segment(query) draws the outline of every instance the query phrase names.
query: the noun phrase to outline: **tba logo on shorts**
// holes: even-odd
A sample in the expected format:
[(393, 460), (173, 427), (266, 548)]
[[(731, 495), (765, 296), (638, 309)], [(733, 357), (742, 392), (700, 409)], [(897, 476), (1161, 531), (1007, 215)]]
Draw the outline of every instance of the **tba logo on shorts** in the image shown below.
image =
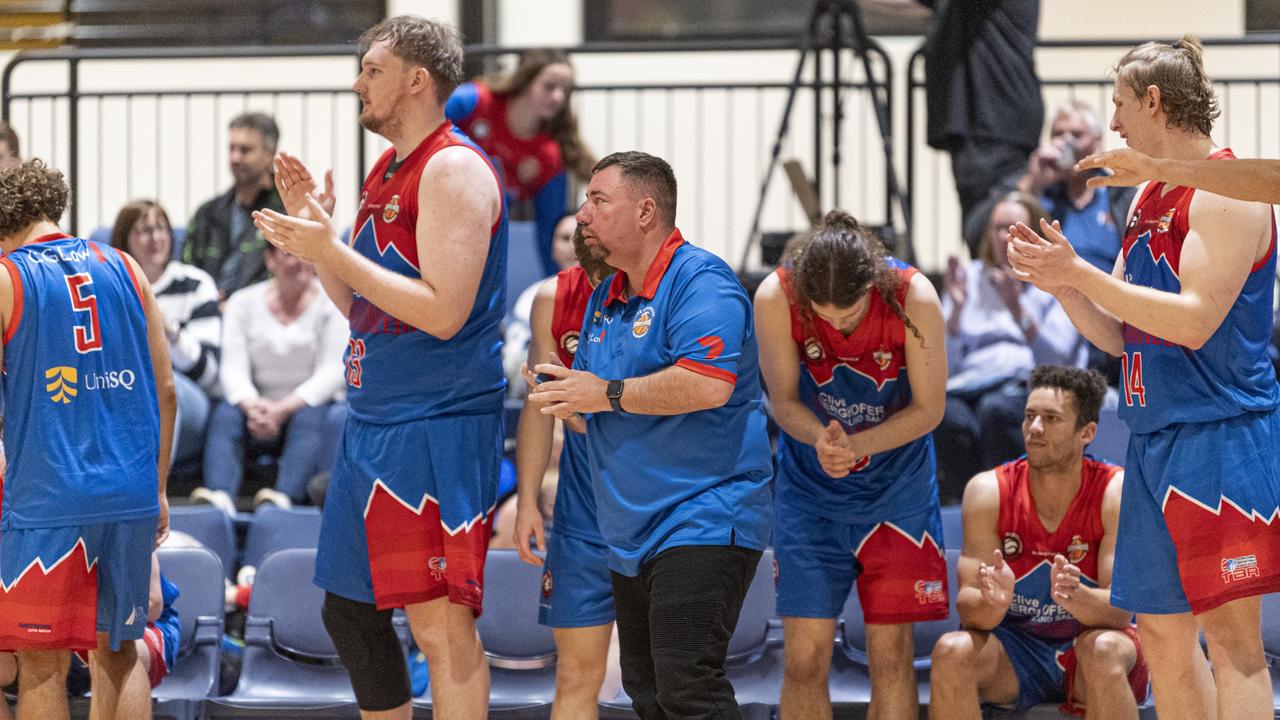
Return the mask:
[(1013, 559), (1020, 555), (1022, 551), (1022, 542), (1018, 534), (1013, 532), (1005, 533), (1001, 548), (1003, 556), (1007, 560)]
[(1260, 577), (1260, 570), (1257, 562), (1256, 555), (1250, 555), (1222, 559), (1220, 566), (1223, 582), (1226, 583)]
[(553, 579), (551, 571), (549, 569), (545, 569), (543, 575), (542, 574), (541, 587), (542, 597), (545, 599), (550, 597), (553, 591)]
[(930, 604), (946, 602), (947, 600), (943, 589), (944, 585), (943, 581), (939, 579), (937, 580), (919, 580), (914, 583), (914, 590), (916, 598), (919, 604)]
[(428, 568), (431, 575), (434, 580), (438, 581), (442, 580), (445, 574), (447, 566), (446, 558), (442, 556), (432, 556), (428, 562)]

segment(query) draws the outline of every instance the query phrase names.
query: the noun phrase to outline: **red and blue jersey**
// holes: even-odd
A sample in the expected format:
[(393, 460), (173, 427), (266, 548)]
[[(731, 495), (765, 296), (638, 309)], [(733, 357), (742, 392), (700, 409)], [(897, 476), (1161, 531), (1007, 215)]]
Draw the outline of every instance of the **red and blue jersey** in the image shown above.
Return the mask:
[(1102, 503), (1108, 484), (1121, 468), (1086, 456), (1083, 460), (1080, 486), (1065, 515), (1053, 531), (1048, 531), (1039, 517), (1029, 484), (1029, 467), (1025, 456), (996, 468), (1000, 502), (997, 529), (1005, 559), (1015, 575), (1014, 598), (1000, 625), (1047, 640), (1061, 641), (1074, 638), (1086, 628), (1051, 597), (1053, 556), (1061, 554), (1080, 569), (1082, 583), (1090, 587), (1098, 587), (1098, 550), (1104, 534), (1101, 511)]
[[(1123, 326), (1124, 347), (1119, 413), (1133, 432), (1148, 433), (1175, 423), (1216, 421), (1280, 406), (1280, 387), (1267, 354), (1271, 334), (1273, 288), (1276, 266), (1274, 221), (1271, 246), (1265, 258), (1255, 264), (1223, 322), (1199, 350), (1191, 350), (1127, 324)], [(1125, 282), (1173, 293), (1180, 292), (1180, 255), (1188, 230), (1189, 209), (1196, 190), (1186, 187), (1167, 188), (1153, 181), (1143, 192), (1122, 243)], [(1235, 159), (1229, 148), (1211, 154), (1211, 160)]]
[(13, 313), (4, 334), (3, 387), (6, 403), (4, 502), (0, 511), (0, 530), (72, 526), (142, 519), (159, 513), (157, 468), (160, 422), (141, 286), (123, 255), (111, 247), (56, 233), (19, 248), (0, 260), (13, 283)]
[[(344, 358), (351, 416), (372, 424), (386, 424), (447, 415), (470, 415), (501, 411), (506, 382), (502, 372), (500, 323), (504, 312), (507, 245), (506, 207), (492, 228), (483, 272), (472, 309), (462, 328), (450, 340), (439, 339), (389, 314), (359, 294), (354, 294), (349, 316), (351, 335)], [(419, 257), (417, 241), (418, 192), (421, 175), (433, 155), (446, 147), (465, 146), (483, 157), (485, 153), (445, 122), (419, 144), (387, 178), (395, 153), (393, 148), (384, 153), (366, 179), (355, 223), (354, 249), (383, 268), (420, 280), (422, 264), (432, 259)]]
[[(596, 505), (588, 461), (585, 434), (565, 431), (559, 466), (559, 480), (554, 509), (554, 531), (596, 544), (603, 544), (596, 518)], [(593, 289), (586, 272), (579, 266), (575, 265), (558, 273), (551, 328), (560, 361), (567, 367), (573, 366), (585, 314)]]
[(771, 460), (763, 410), (757, 347), (749, 298), (731, 268), (717, 256), (686, 243), (677, 229), (667, 238), (635, 295), (627, 297), (625, 275), (617, 272), (593, 291), (584, 320), (574, 366), (607, 380), (646, 376), (676, 366), (734, 385), (731, 397), (722, 407), (668, 416), (602, 412), (588, 416), (586, 438), (601, 534), (610, 548), (609, 567), (623, 575), (636, 576), (642, 564), (666, 548), (697, 545), (735, 545), (761, 550), (769, 542), (772, 519)]
[[(847, 433), (856, 433), (878, 425), (909, 404), (912, 396), (904, 351), (908, 328), (876, 289), (871, 289), (867, 315), (848, 337), (819, 317), (796, 304), (786, 267), (776, 271), (790, 305), (792, 335), (802, 366), (798, 392), (800, 399), (824, 425), (835, 419)], [(814, 447), (783, 432), (780, 438), (777, 487), (779, 500), (826, 518), (849, 522), (873, 522), (915, 514), (937, 502), (936, 463), (931, 435), (925, 435), (903, 445), (860, 461), (846, 478), (833, 478), (823, 470)], [(915, 268), (890, 257), (888, 263), (900, 279), (897, 301), (903, 306)]]
[(558, 142), (544, 131), (528, 138), (517, 137), (510, 129), (507, 119), (508, 98), (493, 92), (484, 82), (469, 82), (461, 85), (452, 93), (446, 105), (446, 116), (479, 145), (491, 158), (501, 178), (508, 204), (521, 210), (513, 210), (513, 217), (529, 218), (526, 203), (532, 203), (532, 216), (536, 223), (538, 243), (546, 274), (552, 274), (556, 267), (551, 255), (552, 236), (556, 225), (568, 207), (568, 180)]

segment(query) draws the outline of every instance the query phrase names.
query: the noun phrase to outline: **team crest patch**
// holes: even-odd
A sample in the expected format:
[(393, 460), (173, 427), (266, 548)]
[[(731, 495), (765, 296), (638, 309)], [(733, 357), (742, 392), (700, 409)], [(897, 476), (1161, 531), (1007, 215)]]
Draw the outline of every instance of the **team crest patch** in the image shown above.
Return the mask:
[(928, 604), (943, 603), (948, 601), (943, 591), (944, 582), (938, 578), (934, 580), (919, 580), (914, 583), (914, 591), (918, 603), (924, 605)]
[(1170, 208), (1159, 218), (1156, 229), (1157, 232), (1164, 233), (1168, 232), (1172, 220), (1175, 212), (1174, 208)]
[(491, 133), (491, 125), (485, 120), (477, 120), (471, 127), (469, 133), (474, 139), (481, 140), (487, 138)]
[(819, 361), (823, 358), (824, 354), (821, 346), (815, 338), (809, 338), (805, 341), (804, 348), (805, 354), (808, 359), (815, 362)]
[(382, 218), (385, 222), (389, 223), (394, 221), (398, 215), (399, 211), (399, 196), (395, 193), (384, 207), (382, 214)]
[(1073, 564), (1077, 564), (1083, 560), (1087, 555), (1089, 550), (1089, 544), (1079, 535), (1074, 535), (1068, 547), (1067, 559)]
[(578, 347), (580, 332), (577, 330), (570, 330), (562, 335), (559, 341), (560, 348), (570, 355), (576, 355), (576, 351)]
[(544, 599), (551, 596), (553, 589), (553, 579), (550, 569), (545, 569), (541, 581), (541, 592)]
[(1013, 532), (1005, 533), (1001, 548), (1004, 558), (1008, 560), (1014, 559), (1020, 555), (1022, 551), (1022, 542), (1018, 534)]
[(632, 329), (633, 336), (637, 338), (642, 338), (648, 333), (654, 316), (654, 312), (652, 307), (645, 307), (639, 314), (634, 322)]
[(892, 360), (892, 354), (882, 348), (872, 352), (872, 358), (882, 372), (883, 371), (887, 370)]

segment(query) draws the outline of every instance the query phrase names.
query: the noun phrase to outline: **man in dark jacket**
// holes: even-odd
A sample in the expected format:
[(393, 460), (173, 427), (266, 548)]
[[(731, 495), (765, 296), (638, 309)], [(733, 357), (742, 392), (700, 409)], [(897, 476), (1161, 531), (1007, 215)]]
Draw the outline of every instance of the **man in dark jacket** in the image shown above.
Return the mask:
[(266, 243), (252, 222), (252, 213), (265, 207), (283, 213), (283, 205), (274, 185), (272, 164), (280, 132), (272, 117), (263, 113), (245, 113), (234, 118), (229, 125), (229, 161), (234, 183), (231, 190), (202, 204), (189, 224), (183, 249), (183, 261), (207, 272), (214, 278), (222, 300), (244, 286), (267, 279), (268, 275), (262, 255)]

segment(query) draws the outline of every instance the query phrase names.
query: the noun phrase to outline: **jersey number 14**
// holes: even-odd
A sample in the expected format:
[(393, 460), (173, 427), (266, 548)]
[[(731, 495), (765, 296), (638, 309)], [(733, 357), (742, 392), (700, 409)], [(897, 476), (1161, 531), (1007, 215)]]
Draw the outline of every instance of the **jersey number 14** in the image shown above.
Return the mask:
[(1121, 370), (1125, 403), (1128, 407), (1132, 407), (1136, 404), (1144, 408), (1146, 404), (1142, 370), (1142, 353), (1140, 352), (1124, 353), (1121, 359), (1122, 365)]

